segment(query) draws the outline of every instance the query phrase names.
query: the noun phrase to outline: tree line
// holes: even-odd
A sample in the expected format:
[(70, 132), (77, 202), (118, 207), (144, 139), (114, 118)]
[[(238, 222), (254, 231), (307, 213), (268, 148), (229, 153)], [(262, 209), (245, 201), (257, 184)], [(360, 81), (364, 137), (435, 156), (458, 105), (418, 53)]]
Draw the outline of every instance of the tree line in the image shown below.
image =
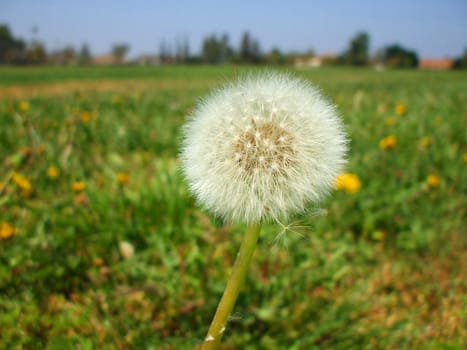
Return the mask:
[[(259, 40), (246, 31), (242, 35), (237, 47), (232, 44), (228, 34), (211, 34), (204, 38), (201, 44), (200, 53), (196, 55), (190, 54), (188, 38), (178, 38), (174, 45), (165, 41), (161, 41), (157, 55), (148, 55), (151, 63), (168, 64), (244, 64), (292, 65), (296, 64), (297, 60), (315, 57), (313, 50), (302, 52), (292, 52), (284, 53), (277, 47), (265, 53), (261, 48)], [(44, 44), (35, 38), (28, 42), (21, 38), (15, 37), (6, 24), (0, 24), (0, 64), (37, 64), (86, 65), (92, 63), (92, 56), (89, 46), (84, 43), (78, 50), (70, 45), (48, 53)], [(364, 66), (376, 64), (392, 68), (418, 68), (419, 58), (415, 51), (404, 47), (398, 44), (389, 45), (378, 50), (374, 55), (370, 55), (370, 35), (365, 32), (359, 32), (350, 39), (347, 48), (339, 54), (326, 57), (324, 63), (330, 65), (341, 65)], [(128, 44), (118, 43), (111, 46), (109, 54), (114, 58), (113, 64), (129, 63), (124, 60), (130, 48)], [(462, 55), (454, 60), (453, 68), (467, 68), (467, 48)]]

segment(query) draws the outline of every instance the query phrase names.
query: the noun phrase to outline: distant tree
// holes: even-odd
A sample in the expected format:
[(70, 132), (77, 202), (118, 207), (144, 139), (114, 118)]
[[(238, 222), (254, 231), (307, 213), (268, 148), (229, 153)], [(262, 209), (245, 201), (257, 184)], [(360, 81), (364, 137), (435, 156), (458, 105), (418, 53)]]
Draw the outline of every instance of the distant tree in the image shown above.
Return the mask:
[(45, 47), (41, 42), (37, 41), (33, 41), (28, 47), (26, 51), (26, 57), (27, 63), (32, 64), (42, 64), (46, 62), (47, 57), (47, 53)]
[(277, 48), (273, 48), (269, 53), (264, 56), (264, 62), (271, 65), (281, 65), (285, 63), (285, 57), (281, 51)]
[(245, 32), (242, 36), (240, 44), (239, 53), (239, 61), (242, 63), (259, 63), (261, 60), (261, 53), (260, 46), (258, 41), (250, 37), (249, 32)]
[(65, 47), (64, 47), (61, 52), (62, 60), (62, 64), (68, 65), (72, 64), (75, 60), (76, 56), (76, 52), (74, 48), (70, 45), (69, 45)]
[(349, 46), (347, 50), (341, 56), (339, 60), (342, 63), (354, 65), (361, 66), (367, 65), (369, 61), (368, 50), (369, 52), (369, 35), (365, 32), (358, 32), (350, 41)]
[(129, 45), (123, 43), (121, 44), (116, 44), (112, 46), (112, 54), (116, 57), (117, 63), (121, 64), (123, 61), (126, 55), (129, 50)]
[(189, 44), (188, 39), (185, 37), (181, 39), (177, 39), (175, 43), (175, 62), (178, 63), (187, 63), (189, 59)]
[(24, 41), (13, 36), (8, 26), (0, 23), (0, 63), (20, 63), (24, 62), (25, 58), (25, 50), (26, 46)]
[(382, 61), (386, 66), (396, 68), (414, 68), (418, 66), (418, 57), (415, 51), (408, 50), (396, 44), (397, 45), (392, 45), (385, 48), (382, 52)]
[(203, 62), (211, 64), (221, 64), (226, 62), (230, 60), (233, 54), (233, 50), (231, 48), (229, 44), (229, 40), (228, 35), (224, 34), (219, 39), (214, 33), (204, 39), (202, 45), (202, 54)]
[(88, 44), (84, 43), (83, 43), (77, 56), (77, 60), (79, 65), (88, 65), (91, 61), (91, 53)]
[(467, 47), (464, 51), (464, 54), (456, 59), (455, 59), (453, 67), (455, 69), (467, 69)]

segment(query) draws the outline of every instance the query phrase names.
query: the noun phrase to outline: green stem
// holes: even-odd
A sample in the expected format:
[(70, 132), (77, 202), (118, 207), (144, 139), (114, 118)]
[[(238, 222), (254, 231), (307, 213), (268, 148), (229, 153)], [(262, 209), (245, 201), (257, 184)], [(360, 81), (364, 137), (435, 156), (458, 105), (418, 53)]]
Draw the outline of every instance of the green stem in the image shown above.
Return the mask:
[(226, 326), (228, 318), (232, 311), (241, 287), (243, 284), (256, 246), (261, 229), (261, 224), (252, 224), (248, 225), (238, 254), (230, 276), (223, 294), (203, 344), (200, 350), (214, 350), (219, 348), (220, 342)]

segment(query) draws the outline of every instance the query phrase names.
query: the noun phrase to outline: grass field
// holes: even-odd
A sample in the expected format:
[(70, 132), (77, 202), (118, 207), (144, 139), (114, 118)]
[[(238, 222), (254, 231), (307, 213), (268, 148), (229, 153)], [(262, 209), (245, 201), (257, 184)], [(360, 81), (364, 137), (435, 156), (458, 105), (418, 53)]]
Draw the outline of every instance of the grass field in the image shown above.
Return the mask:
[[(203, 339), (235, 257), (244, 227), (221, 223), (196, 205), (181, 175), (177, 158), (181, 124), (199, 99), (213, 87), (250, 69), (238, 67), (196, 67), (18, 68), (0, 67), (0, 349), (194, 349)], [(467, 198), (467, 72), (382, 71), (329, 68), (291, 72), (317, 83), (341, 111), (351, 139), (347, 174), (330, 198), (289, 224), (286, 235), (277, 235), (284, 229), (278, 224), (268, 224), (263, 231), (250, 273), (226, 332), (222, 349), (464, 349), (467, 345)]]

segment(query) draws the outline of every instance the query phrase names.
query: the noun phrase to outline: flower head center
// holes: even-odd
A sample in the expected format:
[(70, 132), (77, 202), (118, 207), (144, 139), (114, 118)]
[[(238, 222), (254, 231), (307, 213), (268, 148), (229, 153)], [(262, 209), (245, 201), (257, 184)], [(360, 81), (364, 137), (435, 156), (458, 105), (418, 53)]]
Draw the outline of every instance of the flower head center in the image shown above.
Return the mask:
[(290, 133), (280, 126), (271, 122), (267, 122), (260, 124), (253, 122), (250, 126), (241, 131), (233, 145), (234, 159), (238, 166), (249, 174), (266, 170), (283, 173), (285, 171), (296, 163), (294, 144), (294, 139)]

